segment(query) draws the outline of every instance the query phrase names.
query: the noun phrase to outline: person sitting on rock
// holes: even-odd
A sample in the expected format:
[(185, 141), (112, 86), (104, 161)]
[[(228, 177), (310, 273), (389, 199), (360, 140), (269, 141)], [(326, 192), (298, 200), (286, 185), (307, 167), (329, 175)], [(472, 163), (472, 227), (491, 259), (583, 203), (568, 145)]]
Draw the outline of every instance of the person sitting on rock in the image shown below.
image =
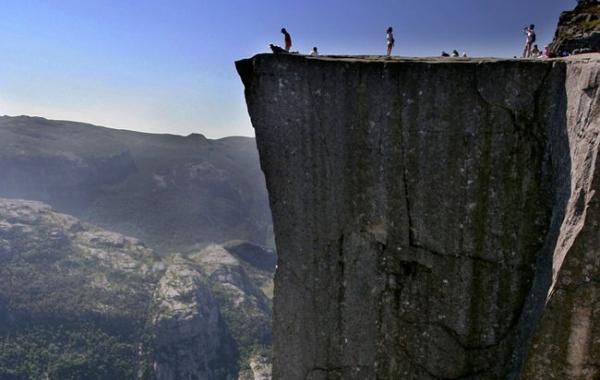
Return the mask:
[(284, 34), (284, 49), (288, 52), (289, 52), (292, 46), (292, 40), (290, 35), (286, 29), (287, 28), (282, 28), (281, 31), (282, 34)]
[(453, 51), (451, 55), (453, 57), (459, 57), (459, 52), (457, 50), (453, 50)]
[(320, 55), (319, 54), (317, 48), (318, 47), (313, 47), (312, 52), (311, 50), (310, 56), (316, 57)]
[(550, 50), (548, 45), (547, 44), (544, 48), (543, 52), (541, 53), (541, 57), (544, 58), (550, 58)]
[(443, 51), (442, 50), (441, 56), (444, 57), (450, 57), (450, 56), (447, 52)]
[(387, 29), (386, 33), (387, 51), (387, 56), (390, 57), (392, 52), (392, 50), (395, 44), (395, 40), (393, 34), (393, 29), (391, 26)]
[(535, 58), (536, 58), (540, 57), (541, 53), (539, 49), (537, 44), (535, 44), (532, 49), (531, 52), (531, 56)]
[(535, 42), (536, 41), (535, 26), (536, 25), (532, 24), (528, 27), (524, 28), (524, 32), (526, 35), (526, 42), (525, 47), (523, 53), (523, 58), (527, 58), (531, 57), (531, 52), (532, 46)]

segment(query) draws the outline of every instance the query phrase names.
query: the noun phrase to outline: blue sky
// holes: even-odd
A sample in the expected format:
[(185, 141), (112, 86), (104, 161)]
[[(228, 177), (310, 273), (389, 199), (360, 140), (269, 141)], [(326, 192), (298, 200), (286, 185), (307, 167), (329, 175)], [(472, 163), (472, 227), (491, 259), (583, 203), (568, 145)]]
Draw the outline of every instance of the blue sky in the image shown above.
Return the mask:
[(234, 135), (253, 136), (243, 97), (243, 89), (234, 68), (233, 61), (264, 51), (270, 41), (282, 45), (279, 29), (284, 25), (292, 33), (295, 51), (308, 52), (315, 44), (323, 54), (383, 54), (385, 50), (385, 28), (394, 25), (397, 53), (410, 56), (437, 55), (443, 50), (466, 50), (470, 55), (512, 57), (521, 51), (523, 40), (521, 29), (530, 22), (537, 25), (539, 46), (551, 41), (560, 12), (574, 7), (576, 0), (309, 0), (297, 1), (249, 0), (245, 1), (159, 0), (2, 0), (0, 10), (0, 114), (17, 115), (23, 114), (87, 122), (111, 127), (158, 133), (188, 134), (201, 133), (212, 138)]

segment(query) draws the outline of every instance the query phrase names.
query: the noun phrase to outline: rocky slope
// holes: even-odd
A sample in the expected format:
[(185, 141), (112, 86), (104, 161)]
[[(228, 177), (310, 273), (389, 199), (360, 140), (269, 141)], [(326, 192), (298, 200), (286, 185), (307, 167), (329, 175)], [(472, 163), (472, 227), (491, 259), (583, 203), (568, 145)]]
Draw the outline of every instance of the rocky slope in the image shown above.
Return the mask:
[(382, 60), (371, 57), (320, 57), (261, 55), (237, 63), (256, 136), (272, 208), (279, 261), (274, 284), (274, 379), (585, 379), (598, 377), (600, 345), (595, 320), (598, 271), (598, 259), (595, 162), (598, 147), (600, 64), (598, 58), (558, 61), (406, 59)]
[[(270, 301), (259, 289), (271, 275), (217, 246), (195, 254), (193, 260), (179, 255), (161, 258), (137, 240), (83, 223), (73, 217), (55, 212), (48, 206), (37, 202), (0, 199), (0, 379), (7, 379), (156, 379), (160, 380), (260, 378), (263, 373), (268, 379), (270, 358), (258, 349), (268, 350), (270, 343)], [(256, 259), (248, 250), (259, 251), (257, 247), (244, 243), (229, 243), (244, 257)], [(219, 260), (213, 260), (213, 250), (219, 253)], [(239, 326), (253, 328), (242, 332)], [(262, 281), (254, 281), (262, 275)]]
[(562, 52), (568, 52), (569, 54), (576, 50), (585, 49), (592, 52), (600, 52), (600, 3), (596, 0), (581, 0), (575, 9), (571, 11), (563, 12), (560, 17), (557, 30), (553, 41), (550, 46), (550, 50), (555, 54), (559, 55)]
[[(273, 272), (266, 272), (254, 269), (254, 270), (223, 247), (212, 245), (199, 252), (190, 256), (190, 259), (201, 267), (209, 282), (222, 311), (225, 320), (235, 338), (238, 347), (242, 348), (240, 354), (242, 363), (244, 363), (243, 378), (252, 379), (253, 369), (250, 362), (261, 356), (270, 357), (271, 333), (271, 307), (270, 300), (248, 275), (249, 271), (256, 276), (262, 275), (263, 281), (271, 281)], [(260, 278), (256, 283), (261, 283)]]
[(139, 238), (161, 253), (236, 239), (246, 240), (262, 245), (271, 245), (272, 237), (270, 216), (263, 176), (260, 171), (254, 139), (238, 137), (210, 140), (201, 135), (194, 134), (189, 136), (156, 135), (103, 128), (85, 124), (26, 117), (0, 117), (0, 197), (36, 200), (49, 204), (56, 209), (107, 229)]

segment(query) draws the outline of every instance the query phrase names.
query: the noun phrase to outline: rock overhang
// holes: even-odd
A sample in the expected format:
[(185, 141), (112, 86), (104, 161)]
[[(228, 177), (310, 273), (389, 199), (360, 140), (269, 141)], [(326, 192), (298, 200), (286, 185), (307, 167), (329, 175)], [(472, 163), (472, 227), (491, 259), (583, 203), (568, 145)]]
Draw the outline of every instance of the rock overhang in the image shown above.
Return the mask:
[[(246, 97), (269, 190), (280, 260), (276, 281), (275, 312), (275, 378), (327, 378), (332, 373), (345, 378), (385, 378), (393, 374), (419, 378), (473, 376), (481, 374), (494, 378), (549, 375), (539, 364), (557, 353), (544, 350), (529, 350), (530, 342), (545, 338), (556, 327), (544, 306), (551, 285), (561, 280), (550, 267), (568, 254), (569, 237), (578, 230), (571, 201), (574, 186), (590, 191), (590, 162), (578, 164), (577, 154), (593, 151), (593, 144), (580, 137), (598, 127), (597, 103), (598, 57), (593, 55), (551, 60), (511, 60), (488, 58), (453, 58), (309, 57), (290, 55), (260, 55), (235, 63), (246, 88)], [(563, 341), (563, 352), (572, 352), (572, 345)], [(552, 370), (565, 374), (567, 364)]]

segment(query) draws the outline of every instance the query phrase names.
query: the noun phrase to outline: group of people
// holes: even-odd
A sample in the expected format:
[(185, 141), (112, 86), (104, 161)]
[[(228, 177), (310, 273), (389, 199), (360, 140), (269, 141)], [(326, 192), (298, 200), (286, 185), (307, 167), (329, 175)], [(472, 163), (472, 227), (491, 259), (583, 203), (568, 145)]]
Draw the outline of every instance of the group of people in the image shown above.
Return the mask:
[[(281, 32), (284, 36), (284, 49), (274, 44), (270, 44), (269, 46), (273, 53), (277, 54), (284, 53), (298, 53), (296, 52), (291, 52), (292, 42), (291, 36), (286, 29), (282, 27)], [(318, 47), (313, 47), (312, 51), (308, 54), (311, 56), (319, 56)]]
[[(523, 58), (545, 58), (550, 57), (549, 47), (547, 45), (542, 52), (536, 43), (535, 25), (531, 24), (523, 29), (526, 36), (526, 41), (523, 53)], [(283, 27), (280, 32), (284, 35), (284, 48), (270, 43), (269, 48), (276, 54), (285, 53), (300, 54), (297, 52), (291, 52), (292, 40), (290, 33)], [(393, 33), (393, 29), (390, 25), (386, 32), (387, 57), (391, 57), (393, 49), (395, 45), (395, 39)], [(455, 50), (450, 54), (442, 51), (442, 57), (457, 57), (461, 56), (457, 50)], [(320, 56), (317, 47), (313, 47), (312, 51), (308, 54), (311, 56)], [(461, 57), (467, 57), (466, 52), (463, 52)]]
[[(291, 52), (292, 43), (292, 39), (290, 33), (286, 29), (282, 27), (281, 32), (284, 36), (284, 48), (273, 44), (268, 44), (273, 53), (277, 54), (286, 53), (298, 54), (298, 52)], [(386, 32), (387, 50), (387, 56), (390, 57), (395, 44), (395, 40), (393, 34), (393, 28), (389, 27)], [(312, 50), (309, 54), (309, 56), (319, 56), (318, 48), (314, 46)]]
[(522, 57), (525, 58), (538, 58), (543, 55), (539, 49), (537, 44), (535, 44), (536, 40), (535, 26), (536, 25), (532, 24), (528, 27), (524, 27), (523, 31), (526, 37), (525, 45)]
[[(444, 57), (460, 57), (461, 55), (457, 50), (453, 50), (452, 53), (448, 53), (444, 51), (442, 51), (441, 56)], [(462, 57), (466, 58), (468, 53), (464, 52), (462, 53)]]
[(552, 58), (553, 56), (550, 50), (549, 46), (545, 46), (543, 50), (540, 50), (537, 44), (535, 44), (536, 40), (535, 25), (531, 24), (523, 29), (526, 39), (525, 45), (522, 57), (525, 58)]

